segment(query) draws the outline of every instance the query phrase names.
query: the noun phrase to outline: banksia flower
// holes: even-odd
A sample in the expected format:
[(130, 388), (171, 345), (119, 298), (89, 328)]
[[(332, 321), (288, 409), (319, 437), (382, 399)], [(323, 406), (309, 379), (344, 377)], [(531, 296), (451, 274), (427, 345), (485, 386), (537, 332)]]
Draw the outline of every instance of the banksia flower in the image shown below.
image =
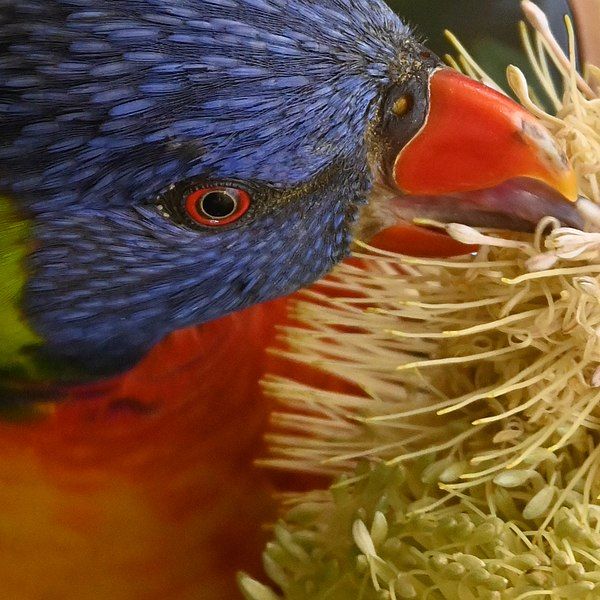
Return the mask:
[[(520, 70), (509, 67), (508, 82), (522, 103), (554, 133), (577, 171), (581, 197), (579, 205), (588, 227), (583, 231), (568, 228), (547, 217), (533, 234), (518, 234), (433, 223), (461, 242), (478, 246), (476, 253), (447, 259), (413, 258), (360, 245), (357, 263), (342, 265), (295, 309), (300, 326), (288, 329), (286, 356), (352, 385), (347, 390), (315, 388), (298, 381), (271, 376), (264, 385), (281, 407), (273, 419), (277, 431), (270, 436), (271, 456), (263, 462), (272, 467), (335, 477), (332, 488), (283, 496), (285, 512), (264, 555), (265, 568), (273, 583), (271, 588), (242, 575), (239, 585), (251, 600), (450, 599), (600, 598), (600, 233), (600, 101), (595, 90), (596, 69), (590, 68), (585, 79), (575, 71), (575, 37), (569, 20), (570, 56), (565, 56), (551, 34), (542, 12), (529, 2), (522, 3), (534, 33), (523, 26), (525, 48), (546, 98), (537, 100)], [(486, 82), (486, 76), (455, 39), (460, 54), (454, 65)], [(549, 64), (562, 74), (564, 90), (556, 89)]]

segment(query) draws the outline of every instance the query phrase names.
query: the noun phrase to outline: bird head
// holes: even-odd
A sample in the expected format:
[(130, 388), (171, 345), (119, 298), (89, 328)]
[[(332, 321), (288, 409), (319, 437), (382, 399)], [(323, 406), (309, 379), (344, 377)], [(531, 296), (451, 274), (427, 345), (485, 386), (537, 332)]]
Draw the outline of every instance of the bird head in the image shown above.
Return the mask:
[[(17, 362), (28, 372), (78, 380), (102, 377), (127, 369), (166, 334), (293, 291), (319, 278), (348, 253), (358, 217), (369, 197), (379, 209), (370, 213), (369, 225), (418, 215), (522, 228), (549, 212), (572, 224), (575, 214), (565, 198), (573, 196), (573, 173), (545, 130), (512, 101), (443, 67), (382, 2), (362, 0), (295, 0), (29, 1), (10, 0), (0, 25), (0, 109), (4, 117), (0, 145), (0, 185), (6, 225), (24, 231), (19, 243), (26, 246), (22, 284), (11, 295), (24, 340)], [(4, 359), (3, 370), (14, 369), (16, 362)]]

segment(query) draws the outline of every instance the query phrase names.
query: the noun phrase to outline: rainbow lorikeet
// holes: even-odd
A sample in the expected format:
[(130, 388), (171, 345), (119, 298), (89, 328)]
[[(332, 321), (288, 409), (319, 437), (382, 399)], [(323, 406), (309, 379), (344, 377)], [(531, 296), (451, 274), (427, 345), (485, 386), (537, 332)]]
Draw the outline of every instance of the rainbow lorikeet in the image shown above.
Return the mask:
[[(511, 100), (448, 69), (411, 35), (411, 30), (379, 0), (1, 0), (0, 7), (0, 387), (3, 404), (18, 408), (20, 421), (3, 423), (0, 434), (7, 451), (0, 467), (6, 493), (0, 493), (0, 526), (15, 533), (0, 551), (0, 573), (11, 598), (229, 598), (230, 587), (208, 586), (206, 573), (228, 560), (205, 561), (209, 548), (240, 547), (233, 539), (253, 539), (242, 527), (221, 546), (218, 533), (231, 521), (246, 522), (240, 498), (254, 498), (249, 513), (264, 508), (256, 477), (238, 475), (251, 464), (248, 450), (260, 435), (261, 412), (256, 406), (260, 339), (271, 331), (273, 316), (260, 309), (229, 319), (245, 330), (235, 335), (213, 323), (196, 330), (190, 328), (289, 293), (318, 279), (348, 254), (353, 235), (370, 235), (415, 215), (526, 229), (546, 212), (576, 226), (573, 173), (546, 131)], [(26, 401), (68, 395), (81, 399), (28, 411)], [(210, 424), (220, 413), (228, 424), (227, 432)], [(230, 492), (219, 494), (210, 483), (227, 482)], [(110, 380), (111, 388), (84, 386)], [(95, 558), (101, 567), (90, 577)]]

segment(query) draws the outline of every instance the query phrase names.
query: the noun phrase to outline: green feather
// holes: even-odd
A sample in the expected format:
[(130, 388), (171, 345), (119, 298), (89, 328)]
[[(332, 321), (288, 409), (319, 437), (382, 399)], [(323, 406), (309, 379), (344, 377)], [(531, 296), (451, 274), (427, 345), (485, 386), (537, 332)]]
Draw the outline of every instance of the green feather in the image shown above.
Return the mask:
[(21, 310), (21, 303), (24, 289), (27, 279), (25, 264), (26, 257), (31, 247), (30, 222), (16, 212), (8, 198), (0, 195), (0, 374), (21, 379), (39, 379), (41, 375), (32, 352), (43, 344), (43, 340), (30, 328)]
[(22, 308), (24, 292), (30, 274), (27, 270), (27, 257), (34, 244), (31, 220), (19, 213), (8, 197), (0, 195), (0, 405), (0, 420), (6, 417), (6, 403), (15, 391), (26, 389), (28, 383), (34, 384), (30, 391), (44, 389), (36, 387), (38, 383), (45, 387), (54, 385), (85, 381), (85, 375), (71, 365), (52, 358), (44, 353), (45, 340), (37, 334), (28, 322)]

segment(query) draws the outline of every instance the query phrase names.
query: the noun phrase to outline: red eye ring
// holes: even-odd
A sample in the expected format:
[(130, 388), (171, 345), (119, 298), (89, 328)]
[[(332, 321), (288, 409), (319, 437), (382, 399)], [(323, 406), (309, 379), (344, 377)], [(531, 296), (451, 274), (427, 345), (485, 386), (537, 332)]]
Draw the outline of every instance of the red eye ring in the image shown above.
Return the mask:
[(245, 191), (240, 189), (227, 187), (213, 187), (196, 190), (186, 198), (185, 206), (188, 216), (197, 223), (205, 226), (216, 227), (227, 225), (236, 221), (246, 213), (251, 203), (251, 196)]

